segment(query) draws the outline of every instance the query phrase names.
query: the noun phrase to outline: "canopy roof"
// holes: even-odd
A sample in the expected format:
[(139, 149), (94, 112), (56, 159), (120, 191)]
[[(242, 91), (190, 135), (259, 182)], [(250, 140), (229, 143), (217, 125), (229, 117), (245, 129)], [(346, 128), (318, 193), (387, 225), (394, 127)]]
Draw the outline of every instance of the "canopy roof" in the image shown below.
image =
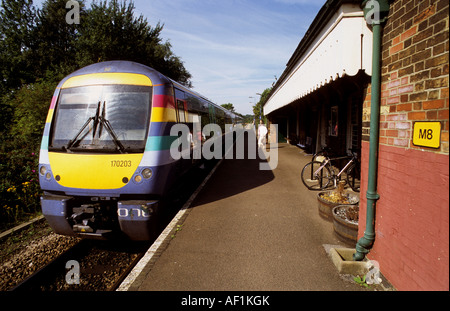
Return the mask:
[(266, 115), (295, 101), (309, 94), (324, 85), (345, 75), (355, 76), (360, 70), (364, 70), (367, 75), (372, 75), (372, 32), (368, 27), (364, 18), (362, 9), (359, 1), (345, 1), (331, 0), (326, 3), (319, 12), (289, 61), (285, 70), (273, 88), (271, 93), (264, 106), (264, 114)]

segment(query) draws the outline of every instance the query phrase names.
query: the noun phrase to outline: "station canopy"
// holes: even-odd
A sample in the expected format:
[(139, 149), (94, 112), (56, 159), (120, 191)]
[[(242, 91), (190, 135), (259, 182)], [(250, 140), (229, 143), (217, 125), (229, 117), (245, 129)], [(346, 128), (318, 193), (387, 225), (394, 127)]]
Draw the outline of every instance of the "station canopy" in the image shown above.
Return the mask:
[(270, 96), (264, 106), (264, 114), (267, 115), (274, 111), (292, 103), (311, 93), (330, 82), (336, 80), (345, 75), (354, 76), (362, 69), (369, 77), (372, 73), (372, 32), (368, 27), (359, 4), (355, 3), (341, 3), (347, 1), (330, 1), (340, 3), (339, 7), (328, 5), (329, 0), (319, 12), (289, 61), (285, 70), (273, 88)]

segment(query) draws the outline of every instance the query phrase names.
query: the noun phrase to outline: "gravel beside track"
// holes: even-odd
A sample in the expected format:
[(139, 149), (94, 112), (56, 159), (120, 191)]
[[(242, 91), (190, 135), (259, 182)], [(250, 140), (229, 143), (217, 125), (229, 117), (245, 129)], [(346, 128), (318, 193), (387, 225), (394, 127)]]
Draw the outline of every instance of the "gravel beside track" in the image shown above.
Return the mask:
[[(55, 234), (43, 218), (22, 229), (11, 233), (0, 239), (0, 291), (7, 291), (12, 289), (39, 270), (57, 258), (82, 240), (81, 238), (64, 236)], [(102, 290), (111, 290), (132, 265), (138, 261), (139, 257), (146, 251), (145, 244), (129, 245), (130, 243), (115, 244), (99, 243), (104, 241), (96, 241), (97, 245), (84, 258), (72, 258), (79, 261), (80, 267), (80, 284), (67, 285), (64, 274), (35, 289), (40, 291), (77, 290), (89, 291)], [(181, 192), (177, 192), (170, 203), (171, 209), (162, 221), (162, 229), (170, 222), (172, 218), (203, 180), (217, 161), (209, 161), (204, 167), (195, 169), (189, 174), (185, 178)]]
[[(61, 267), (62, 274), (56, 275), (48, 275), (45, 282), (35, 287), (27, 288), (27, 290), (48, 291), (103, 291), (113, 289), (128, 270), (149, 246), (144, 243), (113, 243), (105, 241), (91, 240), (85, 240), (83, 244), (88, 246), (83, 247), (84, 252), (80, 254), (75, 254), (73, 259), (78, 261), (80, 266), (80, 284), (66, 284), (64, 266)], [(15, 232), (0, 241), (0, 291), (11, 290), (40, 269), (50, 263), (82, 240), (78, 238), (63, 236), (55, 234), (44, 221), (40, 221), (19, 232)]]
[(67, 270), (63, 269), (69, 257), (65, 254), (66, 259), (57, 263), (62, 269), (58, 269), (61, 273), (53, 274), (45, 274), (45, 280), (40, 280), (39, 285), (29, 287), (27, 290), (47, 291), (101, 291), (114, 290), (120, 278), (123, 278), (131, 266), (133, 266), (147, 248), (148, 244), (143, 243), (137, 244), (138, 243), (124, 242), (120, 243), (108, 241), (88, 240), (83, 240), (83, 246), (76, 251), (70, 251), (70, 260), (76, 260), (80, 268), (80, 273), (79, 284), (67, 284), (66, 277)]
[(55, 234), (43, 219), (18, 232), (14, 232), (0, 241), (0, 291), (5, 291), (11, 289), (33, 273), (53, 260), (68, 249), (79, 242), (79, 238), (63, 236)]

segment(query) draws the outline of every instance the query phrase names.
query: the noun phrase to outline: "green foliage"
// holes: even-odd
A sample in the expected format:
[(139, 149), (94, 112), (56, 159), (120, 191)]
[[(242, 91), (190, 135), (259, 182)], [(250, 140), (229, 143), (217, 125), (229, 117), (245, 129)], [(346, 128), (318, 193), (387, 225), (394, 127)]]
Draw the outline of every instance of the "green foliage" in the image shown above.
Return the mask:
[[(28, 54), (33, 61), (33, 70), (36, 78), (47, 78), (52, 77), (52, 80), (58, 80), (79, 67), (75, 59), (77, 52), (77, 40), (81, 35), (75, 25), (70, 25), (66, 23), (66, 0), (48, 0), (43, 3), (43, 7), (37, 11), (36, 24), (32, 31), (31, 50)], [(80, 14), (84, 14), (84, 2), (79, 0), (80, 6)]]
[(79, 30), (81, 35), (77, 40), (77, 62), (81, 67), (95, 62), (113, 60), (131, 60), (151, 67), (187, 86), (191, 86), (190, 81), (191, 76), (184, 67), (179, 57), (175, 56), (171, 50), (170, 42), (163, 43), (160, 35), (163, 27), (159, 22), (153, 29), (142, 15), (136, 18), (134, 14), (134, 4), (114, 0), (109, 2), (105, 1), (98, 3), (93, 3), (91, 7), (81, 19)]
[(228, 103), (226, 104), (222, 104), (221, 106), (226, 109), (230, 111), (235, 112), (235, 109), (232, 103)]
[(242, 116), (243, 118), (243, 123), (251, 124), (254, 120), (255, 116), (253, 115), (248, 114), (244, 116)]
[[(253, 111), (256, 120), (260, 120), (260, 115), (264, 123), (268, 123), (265, 121), (267, 121), (263, 114), (263, 103), (265, 102), (269, 95), (271, 90), (271, 88), (268, 88), (264, 90), (260, 97), (260, 99), (253, 107)], [(259, 124), (259, 121), (256, 122)]]
[(150, 66), (173, 79), (187, 86), (192, 86), (190, 80), (191, 76), (184, 66), (180, 58), (172, 53), (170, 41), (163, 42), (160, 36), (163, 26), (159, 23), (153, 28), (143, 16), (136, 17), (134, 13), (135, 8), (133, 2), (113, 0), (107, 1), (93, 2), (90, 8), (86, 8), (85, 1), (79, 0), (80, 8), (80, 24), (67, 24), (66, 19), (66, 0), (46, 0), (40, 10), (33, 7), (32, 0), (2, 0), (0, 8), (0, 91), (3, 95), (12, 88), (16, 89), (25, 84), (34, 82), (38, 79), (57, 81), (69, 73), (77, 69), (96, 62), (112, 60), (128, 60), (138, 62)]
[(39, 201), (39, 187), (37, 171), (40, 142), (48, 109), (52, 94), (56, 85), (48, 82), (41, 82), (24, 86), (12, 96), (6, 96), (2, 99), (15, 109), (8, 123), (8, 131), (3, 132), (3, 139), (0, 145), (0, 174), (1, 178), (0, 189), (0, 218), (3, 225), (10, 223), (12, 224), (28, 216), (34, 214), (40, 210)]
[(93, 3), (89, 13), (82, 20), (80, 27), (81, 36), (78, 42), (80, 51), (77, 55), (79, 63), (83, 65), (87, 65), (99, 61), (131, 59), (142, 63), (147, 56), (154, 54), (155, 45), (160, 43), (159, 33), (163, 29), (159, 25), (153, 30), (142, 17), (136, 19), (133, 14), (134, 6), (130, 2), (127, 7), (125, 3), (119, 4), (116, 0), (109, 3), (105, 1), (99, 3)]
[(22, 84), (32, 81), (32, 72), (30, 72), (30, 63), (29, 54), (32, 37), (32, 30), (35, 25), (35, 10), (32, 5), (32, 0), (2, 0), (0, 8), (0, 91), (2, 95), (9, 90), (18, 88)]
[(39, 147), (39, 143), (43, 132), (46, 117), (53, 93), (57, 84), (55, 83), (45, 81), (23, 86), (17, 93), (14, 99), (10, 102), (15, 108), (12, 126), (10, 131), (15, 140), (21, 145), (27, 145), (34, 150)]
[(0, 144), (0, 230), (39, 210), (38, 157), (41, 138), (49, 105), (56, 85), (67, 74), (87, 65), (101, 61), (116, 60), (127, 60), (139, 62), (152, 67), (184, 85), (191, 86), (191, 76), (185, 68), (181, 59), (172, 52), (170, 42), (164, 42), (160, 36), (163, 26), (159, 22), (153, 29), (143, 16), (135, 17), (133, 2), (115, 0), (94, 2), (87, 8), (84, 0), (78, 0), (80, 7), (80, 24), (67, 24), (66, 19), (66, 0), (46, 0), (40, 9), (34, 8), (32, 0), (1, 0), (0, 5), (0, 134), (2, 138)]
[(362, 276), (359, 276), (353, 277), (353, 280), (358, 284), (363, 287), (367, 288), (371, 287), (366, 283), (366, 275)]

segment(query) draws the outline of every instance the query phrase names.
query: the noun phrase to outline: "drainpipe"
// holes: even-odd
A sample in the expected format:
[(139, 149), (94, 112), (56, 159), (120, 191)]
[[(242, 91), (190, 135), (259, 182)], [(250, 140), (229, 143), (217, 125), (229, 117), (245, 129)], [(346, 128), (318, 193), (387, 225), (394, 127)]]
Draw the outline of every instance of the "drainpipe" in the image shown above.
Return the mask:
[(373, 49), (371, 87), (371, 104), (370, 127), (369, 167), (368, 182), (368, 187), (366, 195), (367, 200), (366, 219), (366, 226), (364, 236), (357, 241), (356, 248), (356, 253), (352, 256), (355, 261), (362, 261), (371, 248), (375, 239), (375, 212), (376, 202), (380, 197), (377, 191), (377, 175), (378, 157), (379, 135), (380, 104), (381, 92), (381, 55), (382, 33), (382, 28), (389, 12), (390, 5), (388, 0), (366, 0), (362, 2), (364, 14), (367, 24), (372, 27), (373, 35)]

